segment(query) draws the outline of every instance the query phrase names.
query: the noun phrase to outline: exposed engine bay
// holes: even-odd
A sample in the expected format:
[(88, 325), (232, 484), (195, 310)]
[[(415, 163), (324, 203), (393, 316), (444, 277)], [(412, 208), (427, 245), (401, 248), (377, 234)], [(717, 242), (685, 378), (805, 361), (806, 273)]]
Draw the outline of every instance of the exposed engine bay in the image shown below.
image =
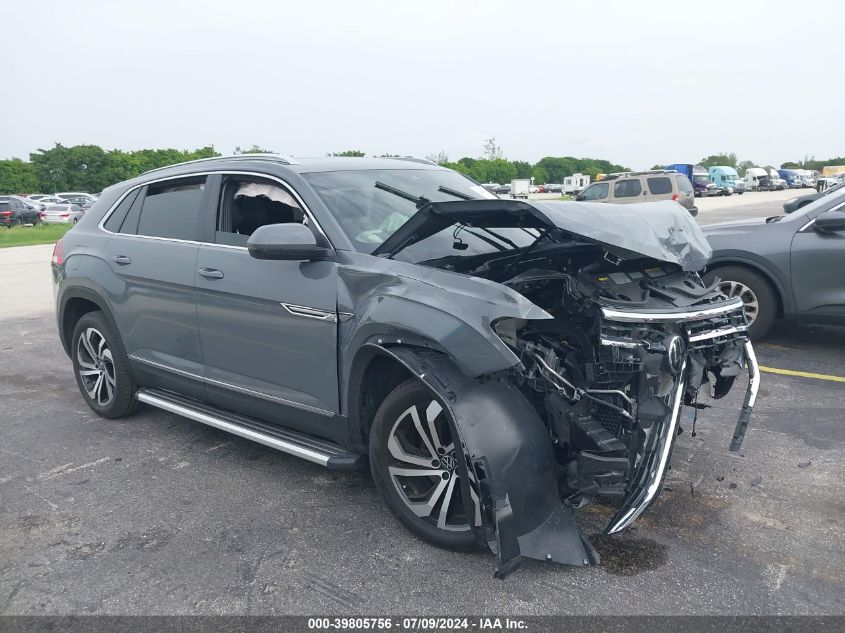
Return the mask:
[[(577, 508), (600, 496), (617, 501), (619, 509), (604, 531), (614, 534), (634, 521), (657, 497), (670, 462), (673, 441), (680, 432), (680, 414), (683, 406), (693, 407), (697, 419), (699, 389), (708, 387), (712, 398), (725, 397), (746, 366), (748, 349), (747, 325), (741, 302), (724, 297), (714, 286), (706, 287), (697, 272), (683, 271), (679, 265), (643, 258), (624, 261), (598, 246), (578, 244), (569, 249), (499, 266), (489, 261), (472, 271), (512, 288), (553, 316), (553, 320), (502, 319), (493, 325), (496, 332), (522, 360), (510, 377), (546, 422), (558, 469), (561, 500)], [(742, 441), (754, 396), (750, 390), (730, 449), (737, 451)]]
[[(672, 392), (681, 387), (681, 403), (696, 406), (700, 386), (709, 383), (712, 397), (719, 398), (727, 394), (742, 369), (746, 327), (741, 305), (708, 318), (671, 321), (672, 310), (710, 308), (724, 303), (719, 291), (705, 287), (697, 273), (680, 271), (677, 266), (646, 261), (614, 262), (606, 255), (580, 267), (568, 257), (558, 269), (531, 267), (504, 282), (556, 317), (553, 321), (520, 322), (512, 319), (497, 323), (496, 332), (519, 353), (523, 366), (515, 378), (548, 423), (560, 463), (567, 469), (561, 486), (568, 501), (578, 506), (599, 495), (623, 499), (634, 475), (648, 454), (648, 440), (655, 427), (672, 411)], [(629, 310), (664, 311), (661, 321), (645, 322), (613, 319)]]

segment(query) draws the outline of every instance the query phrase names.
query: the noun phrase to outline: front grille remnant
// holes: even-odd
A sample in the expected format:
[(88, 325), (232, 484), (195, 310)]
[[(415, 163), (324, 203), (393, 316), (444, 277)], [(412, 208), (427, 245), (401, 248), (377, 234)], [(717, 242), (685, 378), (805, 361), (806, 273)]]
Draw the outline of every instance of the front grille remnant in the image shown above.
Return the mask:
[(747, 322), (741, 300), (737, 299), (714, 306), (698, 309), (687, 308), (682, 310), (657, 312), (648, 312), (622, 311), (603, 307), (600, 334), (602, 344), (633, 348), (640, 347), (657, 351), (663, 351), (663, 343), (670, 334), (683, 332), (691, 350), (701, 350), (747, 339)]

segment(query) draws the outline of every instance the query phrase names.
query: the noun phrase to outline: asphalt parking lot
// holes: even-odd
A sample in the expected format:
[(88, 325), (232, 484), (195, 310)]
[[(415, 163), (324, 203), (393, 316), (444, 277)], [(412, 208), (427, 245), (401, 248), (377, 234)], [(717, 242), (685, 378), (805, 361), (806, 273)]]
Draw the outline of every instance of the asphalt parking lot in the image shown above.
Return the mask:
[[(666, 489), (658, 503), (631, 528), (612, 538), (597, 536), (612, 510), (598, 504), (581, 511), (582, 522), (603, 559), (600, 567), (571, 568), (528, 561), (505, 581), (494, 580), (492, 555), (444, 552), (417, 541), (393, 519), (378, 497), (368, 473), (339, 474), (149, 407), (129, 420), (110, 421), (95, 417), (80, 397), (55, 329), (49, 278), (50, 246), (0, 250), (0, 270), (4, 270), (0, 309), (0, 614), (464, 614), (843, 614), (842, 597), (845, 587), (845, 381), (845, 331), (781, 324), (755, 349), (763, 367), (817, 374), (816, 378), (764, 372), (759, 400), (741, 453), (727, 452), (745, 382), (700, 415), (695, 438), (688, 423), (678, 441)], [(789, 192), (768, 192), (699, 201), (701, 224), (729, 218), (775, 215)]]

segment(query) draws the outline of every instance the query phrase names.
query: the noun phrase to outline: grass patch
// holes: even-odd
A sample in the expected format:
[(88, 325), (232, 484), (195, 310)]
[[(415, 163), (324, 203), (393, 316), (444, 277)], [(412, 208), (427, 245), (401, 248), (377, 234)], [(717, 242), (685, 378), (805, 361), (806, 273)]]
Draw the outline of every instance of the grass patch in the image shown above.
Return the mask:
[(65, 234), (73, 225), (71, 224), (40, 224), (37, 226), (22, 226), (10, 228), (0, 227), (0, 248), (53, 243), (62, 238)]

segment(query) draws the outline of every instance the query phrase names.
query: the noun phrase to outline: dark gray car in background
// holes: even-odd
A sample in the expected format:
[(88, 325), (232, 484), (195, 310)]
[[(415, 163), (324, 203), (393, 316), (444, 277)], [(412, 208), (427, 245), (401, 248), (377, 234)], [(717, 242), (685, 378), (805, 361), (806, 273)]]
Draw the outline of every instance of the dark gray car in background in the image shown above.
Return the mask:
[(696, 404), (699, 387), (708, 382), (715, 397), (725, 396), (741, 373), (749, 372), (748, 388), (730, 448), (739, 450), (760, 382), (741, 301), (702, 283), (698, 273), (712, 255), (708, 243), (686, 210), (672, 201), (620, 206), (500, 200), (466, 177), (422, 160), (338, 158), (305, 160), (246, 155), (194, 162), (153, 171), (105, 190), (83, 219), (56, 246), (52, 265), (59, 335), (86, 403), (106, 419), (127, 416), (145, 403), (337, 470), (370, 467), (376, 484), (393, 513), (415, 534), (433, 544), (458, 549), (488, 547), (498, 556), (497, 575), (509, 573), (525, 557), (578, 565), (597, 563), (599, 557), (574, 521), (573, 508), (603, 496), (619, 506), (604, 531), (612, 534), (631, 524), (656, 498), (669, 465), (683, 406)]
[(845, 188), (823, 196), (788, 215), (710, 225), (703, 229), (714, 251), (704, 277), (705, 283), (717, 283), (727, 296), (738, 297), (743, 300), (751, 337), (756, 339), (765, 335), (778, 317), (807, 323), (845, 325)]

